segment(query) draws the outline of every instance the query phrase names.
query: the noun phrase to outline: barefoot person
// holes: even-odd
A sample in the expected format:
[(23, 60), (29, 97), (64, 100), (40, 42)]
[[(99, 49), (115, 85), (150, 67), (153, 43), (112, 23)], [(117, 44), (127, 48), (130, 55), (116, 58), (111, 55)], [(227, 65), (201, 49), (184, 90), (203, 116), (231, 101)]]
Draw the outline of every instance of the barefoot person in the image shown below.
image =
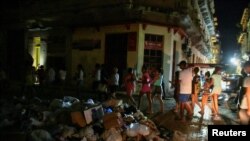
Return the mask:
[(141, 89), (139, 94), (138, 109), (140, 109), (141, 100), (143, 95), (145, 94), (147, 95), (148, 103), (148, 108), (147, 112), (148, 114), (152, 114), (153, 113), (152, 110), (152, 104), (151, 93), (150, 80), (150, 76), (148, 72), (148, 68), (144, 65), (142, 68), (142, 70), (141, 70), (143, 74), (142, 73), (142, 78), (137, 82), (142, 83)]
[(154, 77), (151, 83), (153, 88), (151, 97), (152, 101), (155, 96), (156, 96), (159, 101), (160, 105), (160, 113), (163, 113), (164, 109), (162, 96), (163, 92), (162, 85), (163, 79), (162, 70), (163, 69), (160, 68), (156, 69), (156, 70), (154, 74)]
[(219, 114), (218, 101), (218, 95), (221, 94), (222, 88), (222, 83), (221, 68), (219, 67), (215, 67), (215, 69), (211, 78), (212, 78), (211, 85), (213, 85), (213, 88), (211, 93), (212, 101), (212, 107), (214, 111), (214, 120), (219, 120), (220, 118)]
[(200, 93), (201, 87), (200, 76), (198, 75), (199, 69), (198, 67), (195, 67), (193, 71), (194, 74), (192, 82), (192, 96), (191, 94), (192, 100), (192, 111), (194, 111), (195, 104), (197, 104), (201, 109), (201, 106), (198, 100), (198, 97)]
[(203, 85), (202, 94), (202, 101), (200, 114), (203, 115), (204, 113), (205, 105), (207, 104), (208, 98), (210, 94), (211, 81), (210, 74), (211, 73), (207, 72), (205, 74), (205, 81)]
[(192, 73), (192, 68), (189, 68), (186, 62), (187, 61), (182, 61), (177, 65), (179, 66), (181, 70), (179, 75), (180, 91), (179, 97), (180, 107), (180, 119), (181, 121), (185, 121), (184, 112), (184, 110), (186, 110), (188, 119), (189, 118), (192, 118), (193, 115), (191, 107), (189, 103), (189, 99), (191, 95), (192, 91), (192, 78), (193, 80)]
[(136, 103), (132, 95), (133, 95), (135, 89), (135, 85), (136, 77), (132, 68), (128, 68), (128, 71), (125, 77), (124, 78), (124, 84), (126, 92), (130, 102), (132, 102), (132, 105), (133, 103), (135, 107), (136, 105)]

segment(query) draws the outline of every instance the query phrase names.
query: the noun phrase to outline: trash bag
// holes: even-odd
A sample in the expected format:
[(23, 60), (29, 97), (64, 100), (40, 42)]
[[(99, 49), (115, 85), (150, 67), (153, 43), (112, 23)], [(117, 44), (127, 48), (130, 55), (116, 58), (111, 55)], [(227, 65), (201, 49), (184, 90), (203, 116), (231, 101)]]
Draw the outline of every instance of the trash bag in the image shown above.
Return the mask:
[(126, 132), (127, 136), (132, 137), (134, 137), (138, 135), (138, 131), (140, 124), (138, 123), (131, 123), (127, 129)]
[(137, 123), (133, 123), (131, 124), (130, 124), (126, 131), (127, 136), (132, 137), (134, 137), (138, 135), (139, 134), (145, 136), (149, 135), (150, 131), (149, 127), (148, 127), (145, 125)]
[(138, 133), (144, 136), (146, 136), (150, 134), (150, 130), (148, 126), (141, 124), (140, 124), (139, 128)]
[(110, 129), (105, 131), (102, 135), (102, 138), (106, 141), (123, 141), (122, 136), (120, 132), (119, 130), (118, 132), (118, 130), (114, 128), (110, 128)]
[(29, 141), (54, 141), (54, 140), (48, 131), (40, 129), (39, 129), (32, 131), (29, 137)]

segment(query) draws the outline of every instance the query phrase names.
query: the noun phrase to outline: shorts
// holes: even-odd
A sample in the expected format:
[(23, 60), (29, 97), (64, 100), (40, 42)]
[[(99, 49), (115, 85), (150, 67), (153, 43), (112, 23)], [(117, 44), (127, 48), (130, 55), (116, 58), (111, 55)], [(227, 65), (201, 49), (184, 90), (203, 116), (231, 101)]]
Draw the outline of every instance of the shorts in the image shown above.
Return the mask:
[(190, 97), (190, 94), (179, 94), (179, 101), (182, 102), (188, 102)]
[(214, 94), (220, 94), (222, 90), (223, 89), (219, 88), (214, 87), (211, 93)]
[(157, 95), (162, 95), (162, 87), (160, 86), (153, 86), (153, 89), (152, 94)]

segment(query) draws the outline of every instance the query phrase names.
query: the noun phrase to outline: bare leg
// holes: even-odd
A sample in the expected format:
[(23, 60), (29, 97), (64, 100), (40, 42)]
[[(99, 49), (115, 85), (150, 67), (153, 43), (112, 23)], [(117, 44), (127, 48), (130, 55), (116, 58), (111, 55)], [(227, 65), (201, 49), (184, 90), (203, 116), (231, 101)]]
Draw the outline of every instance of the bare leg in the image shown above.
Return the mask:
[(131, 96), (133, 95), (129, 96), (129, 100), (136, 106), (136, 103), (133, 97)]
[(241, 125), (249, 125), (249, 122), (250, 118), (247, 114), (247, 110), (243, 109), (240, 109), (239, 113), (237, 114), (239, 114), (240, 122)]
[(204, 114), (204, 110), (206, 103), (207, 105), (208, 95), (207, 94), (203, 94), (202, 99), (201, 112), (199, 113)]
[(143, 93), (140, 92), (139, 97), (137, 108), (140, 109), (140, 106)]
[(189, 118), (193, 116), (193, 111), (191, 105), (190, 106), (189, 102), (185, 102), (184, 104), (185, 106), (186, 111), (187, 109), (187, 113)]
[(201, 104), (199, 102), (198, 97), (198, 93), (196, 93), (195, 96), (195, 102), (199, 107), (200, 108), (201, 108)]
[(132, 95), (133, 94), (133, 90), (127, 90), (127, 94), (130, 102), (132, 102), (132, 104), (134, 104), (135, 107), (137, 105)]
[(219, 95), (215, 94), (213, 96), (213, 101), (214, 105), (215, 115), (218, 115), (219, 114), (218, 107), (218, 96)]
[(161, 94), (158, 94), (157, 97), (158, 101), (159, 99), (160, 105), (160, 112), (163, 113), (164, 111), (163, 100)]
[(152, 104), (151, 93), (149, 92), (147, 92), (148, 106), (148, 111), (146, 112), (150, 113), (154, 113), (152, 111)]
[(180, 102), (180, 117), (183, 121), (184, 117), (184, 113), (185, 103), (184, 102)]

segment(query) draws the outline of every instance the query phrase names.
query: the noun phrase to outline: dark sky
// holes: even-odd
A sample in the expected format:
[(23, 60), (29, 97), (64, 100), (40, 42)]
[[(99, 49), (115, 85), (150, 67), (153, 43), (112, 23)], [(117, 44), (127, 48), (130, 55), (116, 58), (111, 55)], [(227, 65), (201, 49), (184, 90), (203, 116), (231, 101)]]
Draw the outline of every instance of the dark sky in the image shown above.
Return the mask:
[(215, 4), (216, 11), (215, 16), (219, 17), (218, 18), (218, 28), (220, 35), (220, 40), (223, 53), (223, 59), (225, 63), (229, 63), (228, 62), (224, 60), (230, 60), (230, 57), (234, 55), (234, 52), (239, 51), (240, 46), (237, 43), (237, 35), (239, 35), (240, 31), (240, 27), (239, 29), (236, 25), (240, 23), (244, 8), (247, 8), (247, 6), (250, 1), (250, 0), (214, 0)]

